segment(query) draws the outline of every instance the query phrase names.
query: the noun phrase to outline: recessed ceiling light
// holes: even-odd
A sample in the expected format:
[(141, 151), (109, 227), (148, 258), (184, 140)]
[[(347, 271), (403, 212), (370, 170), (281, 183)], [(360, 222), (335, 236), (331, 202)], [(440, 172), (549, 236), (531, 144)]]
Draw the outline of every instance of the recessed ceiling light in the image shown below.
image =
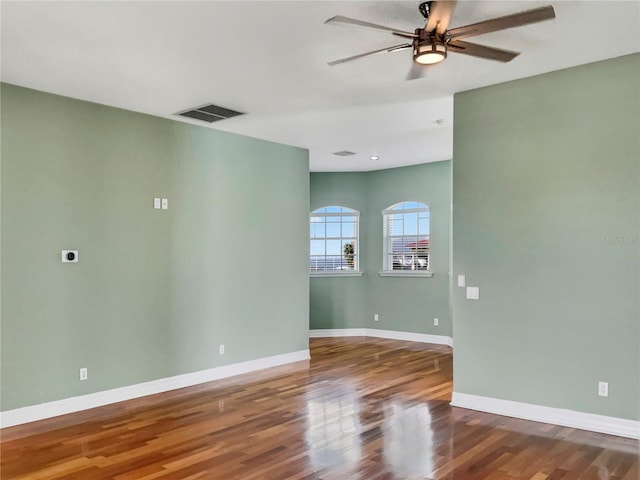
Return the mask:
[(373, 155), (374, 156), (370, 156), (370, 160), (375, 161), (379, 159), (379, 156)]

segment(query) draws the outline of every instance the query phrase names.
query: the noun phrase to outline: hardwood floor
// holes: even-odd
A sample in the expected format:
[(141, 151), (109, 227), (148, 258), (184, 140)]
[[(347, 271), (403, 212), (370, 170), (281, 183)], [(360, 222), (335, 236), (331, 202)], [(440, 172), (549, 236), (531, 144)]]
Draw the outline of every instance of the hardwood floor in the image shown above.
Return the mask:
[(638, 441), (449, 407), (452, 384), (452, 356), (449, 347), (370, 338), (337, 338), (333, 339), (311, 339), (312, 360), (264, 371), (2, 430), (1, 445), (1, 479), (87, 480), (218, 479), (378, 480), (405, 479), (515, 480), (639, 480)]

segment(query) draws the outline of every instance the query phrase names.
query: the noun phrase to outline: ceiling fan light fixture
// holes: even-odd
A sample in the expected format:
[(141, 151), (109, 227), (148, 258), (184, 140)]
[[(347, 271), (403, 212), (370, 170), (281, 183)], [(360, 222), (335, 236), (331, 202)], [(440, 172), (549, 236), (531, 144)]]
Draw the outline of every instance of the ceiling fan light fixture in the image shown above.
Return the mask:
[(415, 45), (413, 52), (413, 61), (422, 65), (429, 65), (438, 63), (444, 60), (447, 56), (447, 49), (445, 44), (437, 41), (428, 41)]

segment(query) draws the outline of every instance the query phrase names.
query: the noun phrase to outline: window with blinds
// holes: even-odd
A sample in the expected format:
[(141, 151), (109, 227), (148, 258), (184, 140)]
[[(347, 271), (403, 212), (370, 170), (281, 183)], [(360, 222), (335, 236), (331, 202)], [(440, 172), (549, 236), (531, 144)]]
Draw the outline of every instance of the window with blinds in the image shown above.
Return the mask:
[(310, 273), (326, 273), (355, 272), (359, 271), (359, 250), (358, 246), (359, 212), (352, 209), (340, 206), (328, 206), (314, 210), (310, 215)]
[(405, 271), (409, 273), (413, 271), (422, 272), (430, 270), (430, 244), (429, 240), (430, 222), (429, 207), (425, 204), (413, 201), (406, 201), (391, 206), (383, 211), (383, 272)]

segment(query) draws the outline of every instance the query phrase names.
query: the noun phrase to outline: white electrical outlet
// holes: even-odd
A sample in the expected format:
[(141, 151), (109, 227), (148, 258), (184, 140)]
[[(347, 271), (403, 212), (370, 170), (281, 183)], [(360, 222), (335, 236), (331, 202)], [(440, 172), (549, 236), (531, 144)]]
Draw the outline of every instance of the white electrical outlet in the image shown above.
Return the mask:
[(472, 299), (476, 300), (479, 299), (479, 287), (474, 287), (468, 286), (470, 287), (466, 287), (466, 298), (468, 299)]
[(608, 397), (608, 382), (599, 382), (598, 385), (598, 395), (602, 397)]
[(161, 207), (163, 210), (167, 210), (168, 208), (168, 199), (166, 198), (162, 198), (161, 201)]
[(82, 381), (87, 380), (88, 376), (88, 369), (86, 368), (80, 368), (79, 375), (79, 379)]
[(154, 209), (161, 209), (161, 198), (157, 197), (154, 197), (153, 201), (153, 205)]
[(379, 316), (378, 314), (374, 314), (374, 321), (377, 322), (379, 321)]
[(433, 322), (434, 326), (439, 326), (439, 320), (438, 318), (434, 318)]
[(224, 355), (225, 351), (225, 346), (224, 344), (220, 344), (219, 349), (219, 355)]
[(465, 287), (466, 283), (466, 279), (465, 275), (458, 275), (457, 280), (457, 286), (460, 287)]

